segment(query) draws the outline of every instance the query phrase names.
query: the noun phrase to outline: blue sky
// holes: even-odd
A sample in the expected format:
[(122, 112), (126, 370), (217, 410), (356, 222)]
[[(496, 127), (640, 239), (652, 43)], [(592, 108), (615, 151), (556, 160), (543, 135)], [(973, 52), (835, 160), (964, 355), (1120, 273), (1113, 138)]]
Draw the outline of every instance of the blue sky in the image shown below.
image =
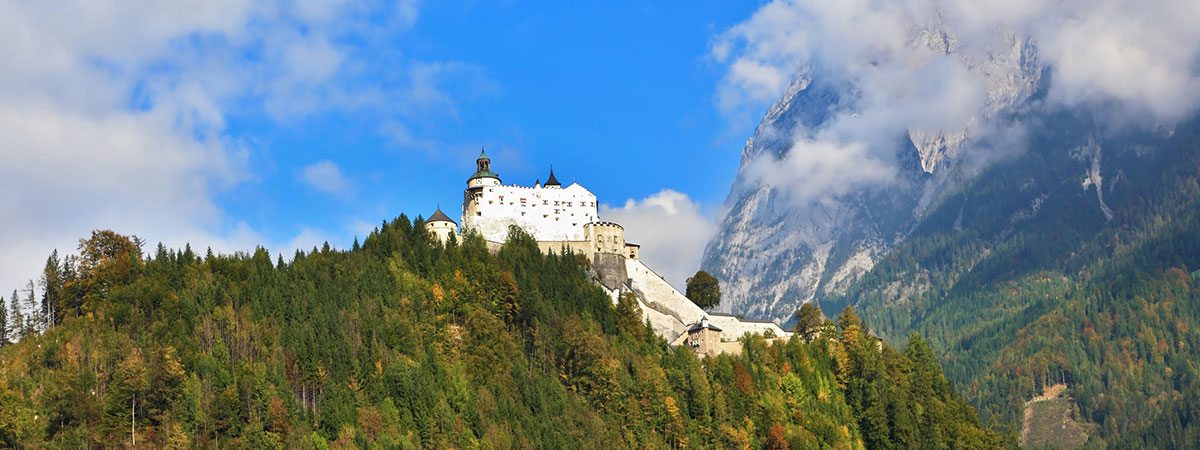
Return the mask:
[[(685, 262), (665, 270), (673, 280), (695, 267), (717, 210), (736, 172), (741, 148), (757, 117), (734, 117), (715, 100), (728, 68), (713, 55), (712, 46), (721, 33), (749, 17), (760, 5), (754, 2), (701, 1), (679, 2), (357, 2), (341, 0), (183, 0), (163, 4), (97, 6), (84, 0), (69, 0), (64, 4), (0, 3), (0, 27), (8, 31), (0, 45), (0, 151), (8, 161), (0, 175), (12, 188), (0, 203), (0, 291), (34, 277), (52, 248), (67, 254), (94, 228), (108, 228), (178, 248), (185, 243), (227, 252), (263, 245), (282, 255), (326, 241), (343, 248), (381, 222), (400, 214), (429, 215), (438, 204), (456, 217), (464, 184), (480, 148), (486, 146), (505, 182), (528, 184), (545, 177), (552, 164), (562, 181), (579, 181), (599, 196), (609, 217), (645, 225), (629, 233), (633, 239), (662, 241), (645, 258)], [(697, 223), (667, 231), (666, 222)]]
[[(412, 60), (445, 62), (452, 66), (435, 87), (447, 98), (411, 115), (382, 111), (326, 111), (278, 122), (252, 105), (228, 118), (230, 135), (254, 144), (250, 165), (256, 177), (218, 197), (232, 220), (243, 220), (278, 240), (307, 227), (349, 237), (348, 222), (379, 221), (403, 212), (428, 215), (439, 202), (451, 212), (461, 201), (461, 189), (481, 146), (487, 146), (506, 183), (530, 183), (545, 176), (552, 163), (563, 180), (578, 180), (611, 205), (645, 197), (666, 188), (684, 192), (710, 210), (722, 200), (737, 168), (739, 151), (750, 130), (728, 121), (713, 103), (715, 88), (724, 71), (708, 54), (712, 36), (752, 13), (753, 3), (705, 1), (668, 4), (601, 2), (577, 6), (534, 7), (528, 4), (479, 2), (464, 4), (434, 2), (423, 4), (412, 28), (389, 38), (387, 45), (369, 49), (366, 72), (386, 71)], [(322, 160), (335, 164), (347, 181), (344, 188), (321, 191), (296, 175)], [(403, 83), (384, 75), (376, 78), (369, 75), (346, 84)], [(412, 139), (396, 139), (393, 127), (403, 127)]]
[[(602, 216), (625, 224), (627, 238), (644, 245), (642, 257), (676, 285), (695, 269), (737, 168), (743, 143), (766, 108), (780, 97), (800, 69), (853, 91), (845, 110), (816, 130), (779, 130), (793, 137), (786, 159), (756, 159), (742, 175), (805, 202), (888, 184), (890, 142), (907, 131), (970, 128), (997, 89), (972, 61), (1004, 62), (1022, 35), (1037, 44), (1038, 61), (1055, 73), (1046, 100), (1052, 106), (1120, 105), (1136, 123), (1166, 127), (1195, 111), (1200, 92), (1198, 2), (1166, 0), (1150, 5), (1122, 0), (1051, 2), (1032, 0), (846, 2), (834, 0), (594, 2), (271, 0), (177, 0), (156, 2), (0, 1), (0, 212), (0, 294), (36, 277), (51, 249), (70, 254), (93, 229), (110, 229), (179, 248), (187, 243), (228, 253), (261, 245), (284, 255), (328, 241), (341, 248), (397, 214), (426, 215), (439, 203), (453, 215), (477, 150), (485, 145), (508, 183), (528, 183), (546, 176), (551, 163), (563, 181), (579, 181), (600, 196)], [(931, 16), (958, 37), (952, 54), (911, 41)]]

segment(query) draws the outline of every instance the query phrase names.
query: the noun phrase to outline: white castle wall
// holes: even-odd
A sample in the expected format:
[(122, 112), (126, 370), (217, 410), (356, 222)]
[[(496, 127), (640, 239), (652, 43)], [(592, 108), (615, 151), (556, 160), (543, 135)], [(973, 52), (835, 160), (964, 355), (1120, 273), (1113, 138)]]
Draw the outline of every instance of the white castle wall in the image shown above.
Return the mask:
[[(745, 333), (758, 334), (766, 336), (785, 337), (791, 335), (773, 322), (751, 321), (743, 321), (734, 316), (707, 313), (688, 299), (660, 276), (639, 260), (635, 259), (626, 259), (626, 268), (634, 290), (641, 293), (645, 300), (641, 305), (646, 317), (659, 335), (669, 339), (680, 335), (688, 326), (708, 317), (710, 323), (722, 329), (722, 338), (728, 340), (740, 339)], [(670, 329), (670, 335), (663, 332)]]
[[(655, 334), (664, 338), (669, 339), (674, 336), (680, 336), (686, 334), (687, 325), (670, 315), (656, 310), (650, 307), (638, 296), (639, 309), (643, 312), (643, 321), (649, 322)], [(621, 290), (611, 290), (602, 286), (602, 287), (609, 295), (612, 300), (614, 305), (618, 303)]]
[(651, 308), (670, 311), (680, 321), (685, 324), (693, 324), (706, 316), (706, 312), (697, 306), (641, 261), (636, 259), (626, 259), (626, 269), (634, 290), (641, 292)]
[(424, 225), (428, 231), (433, 234), (436, 239), (443, 244), (447, 242), (452, 235), (457, 235), (457, 227), (454, 223), (450, 222), (434, 221), (436, 222), (428, 222)]
[(462, 222), (464, 229), (476, 229), (487, 241), (504, 242), (507, 238), (510, 225), (519, 226), (539, 241), (584, 241), (583, 225), (598, 220), (596, 196), (578, 184), (572, 184), (567, 187), (484, 186), (477, 189), (468, 189), (465, 195)]
[(786, 333), (782, 328), (773, 322), (753, 321), (743, 321), (734, 316), (717, 314), (709, 314), (708, 317), (710, 323), (722, 329), (722, 334), (725, 339), (737, 339), (748, 333), (769, 336), (781, 337), (790, 336), (790, 333)]

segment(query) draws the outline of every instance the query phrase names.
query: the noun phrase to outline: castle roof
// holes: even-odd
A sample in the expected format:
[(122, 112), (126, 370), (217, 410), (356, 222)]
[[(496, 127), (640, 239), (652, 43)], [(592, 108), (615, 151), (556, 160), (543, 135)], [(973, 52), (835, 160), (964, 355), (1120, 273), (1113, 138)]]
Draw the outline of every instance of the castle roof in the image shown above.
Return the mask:
[(436, 211), (429, 218), (426, 222), (449, 222), (457, 224), (455, 221), (450, 218), (438, 207)]
[(550, 174), (548, 179), (544, 186), (560, 186), (561, 188), (561, 184), (556, 178), (552, 167), (551, 166)]
[(704, 329), (708, 329), (713, 331), (720, 332), (723, 330), (716, 326), (711, 324), (705, 316), (701, 321), (696, 323), (690, 327), (687, 331), (689, 333), (700, 331)]
[(490, 159), (487, 155), (485, 149), (481, 148), (481, 152), (477, 160), (477, 166), (479, 169), (468, 180), (468, 181), (480, 178), (494, 178), (500, 180), (500, 175), (490, 170)]
[(489, 170), (481, 170), (474, 173), (468, 180), (480, 178), (494, 178), (498, 179), (500, 178), (498, 174)]

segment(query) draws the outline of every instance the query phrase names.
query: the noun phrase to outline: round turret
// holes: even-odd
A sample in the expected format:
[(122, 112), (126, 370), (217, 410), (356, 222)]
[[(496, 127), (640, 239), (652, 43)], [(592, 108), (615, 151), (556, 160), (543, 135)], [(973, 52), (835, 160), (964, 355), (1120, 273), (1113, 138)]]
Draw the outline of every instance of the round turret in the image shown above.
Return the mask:
[(623, 226), (619, 224), (611, 222), (591, 222), (584, 225), (584, 235), (585, 239), (591, 242), (592, 249), (596, 253), (626, 254), (627, 252), (624, 236)]
[(449, 218), (439, 207), (424, 224), (424, 228), (434, 236), (439, 242), (444, 243), (448, 242), (450, 237), (457, 235), (457, 231), (458, 227), (456, 222)]

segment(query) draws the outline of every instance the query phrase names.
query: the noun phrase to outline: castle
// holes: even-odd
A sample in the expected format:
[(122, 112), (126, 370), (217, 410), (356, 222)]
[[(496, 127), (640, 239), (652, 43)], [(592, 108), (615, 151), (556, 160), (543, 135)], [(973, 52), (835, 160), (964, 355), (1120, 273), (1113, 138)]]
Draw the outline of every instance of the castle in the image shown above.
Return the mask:
[[(533, 186), (503, 185), (499, 175), (491, 170), (491, 161), (484, 150), (476, 160), (476, 172), (468, 179), (463, 201), (461, 218), (463, 230), (475, 230), (492, 247), (498, 246), (507, 240), (510, 226), (518, 226), (534, 238), (543, 252), (562, 252), (566, 250), (585, 255), (601, 254), (621, 254), (634, 259), (638, 258), (639, 245), (625, 242), (623, 226), (599, 220), (597, 197), (577, 182), (563, 188), (552, 170), (544, 185), (538, 180)], [(458, 233), (457, 224), (439, 209), (425, 223), (437, 238), (444, 242)]]
[[(482, 150), (476, 161), (476, 171), (468, 180), (464, 192), (461, 217), (462, 231), (478, 233), (492, 250), (496, 250), (507, 240), (510, 226), (516, 226), (533, 236), (542, 252), (573, 253), (588, 256), (598, 276), (598, 282), (615, 301), (624, 293), (634, 293), (645, 318), (657, 334), (677, 345), (689, 345), (703, 355), (741, 351), (735, 340), (747, 333), (783, 338), (789, 335), (773, 322), (743, 320), (737, 317), (704, 312), (640, 260), (640, 245), (625, 241), (624, 228), (619, 224), (600, 220), (596, 196), (577, 182), (563, 187), (551, 169), (546, 182), (536, 181), (533, 186), (503, 185), (499, 174), (492, 170), (491, 159)], [(442, 243), (461, 236), (458, 224), (439, 208), (425, 221), (426, 230)], [(695, 339), (698, 325), (705, 331), (705, 339)]]

